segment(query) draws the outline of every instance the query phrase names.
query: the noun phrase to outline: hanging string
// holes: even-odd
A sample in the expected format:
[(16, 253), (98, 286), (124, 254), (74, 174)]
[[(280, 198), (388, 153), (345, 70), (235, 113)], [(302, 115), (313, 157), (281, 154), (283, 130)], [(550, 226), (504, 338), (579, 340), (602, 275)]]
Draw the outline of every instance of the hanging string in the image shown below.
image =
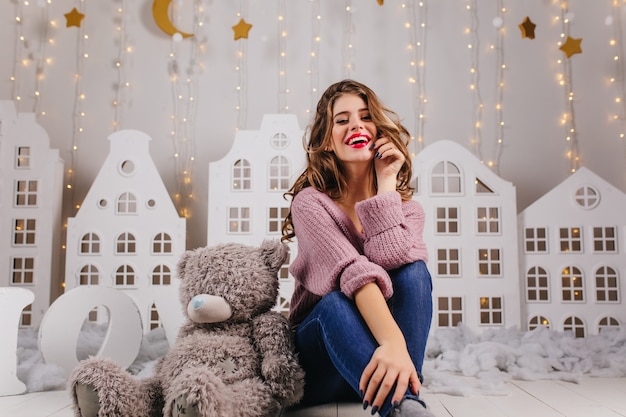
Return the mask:
[(311, 42), (311, 48), (308, 73), (310, 78), (309, 84), (310, 94), (310, 106), (307, 110), (307, 113), (315, 112), (319, 93), (319, 47), (321, 40), (321, 27), (320, 0), (311, 0), (312, 31)]
[(115, 92), (115, 97), (113, 101), (114, 113), (113, 130), (116, 131), (120, 129), (123, 121), (121, 119), (123, 113), (122, 108), (126, 103), (127, 92), (131, 85), (127, 78), (126, 72), (127, 62), (127, 56), (131, 53), (132, 48), (127, 41), (127, 26), (126, 0), (118, 0), (120, 4), (116, 10), (118, 14), (116, 18), (117, 23), (116, 28), (118, 45), (117, 58), (115, 62), (117, 77)]
[(15, 40), (12, 74), (9, 79), (12, 81), (12, 88), (11, 97), (15, 102), (16, 110), (19, 114), (21, 101), (20, 82), (20, 68), (27, 65), (28, 61), (23, 58), (23, 52), (27, 42), (24, 36), (23, 24), (24, 20), (24, 2), (19, 0), (15, 2)]
[(351, 0), (345, 0), (345, 20), (344, 37), (343, 70), (344, 78), (352, 78), (352, 73), (354, 69), (353, 54), (353, 50), (352, 37), (354, 29), (352, 22), (352, 13)]
[[(561, 57), (557, 62), (562, 65), (563, 72), (559, 75), (559, 84), (563, 87), (565, 106), (565, 110), (561, 119), (561, 124), (565, 130), (565, 138), (567, 146), (566, 156), (569, 160), (569, 173), (575, 173), (580, 165), (580, 159), (575, 119), (573, 81), (570, 59)], [(559, 15), (554, 19), (561, 23), (561, 30), (560, 39), (557, 45), (557, 51), (562, 54), (562, 51), (558, 50), (569, 35), (569, 26), (571, 15), (569, 10), (567, 1), (559, 1)]]
[(619, 130), (619, 138), (623, 144), (625, 161), (626, 159), (626, 86), (625, 74), (626, 68), (622, 58), (626, 56), (624, 46), (622, 24), (622, 12), (623, 2), (617, 0), (613, 0), (611, 14), (606, 18), (605, 22), (608, 26), (612, 26), (612, 37), (608, 43), (613, 49), (614, 75), (610, 77), (609, 81), (613, 85), (617, 92), (614, 102), (617, 108), (616, 113), (612, 118), (620, 123)]
[[(200, 57), (200, 52), (204, 50), (206, 41), (202, 31), (206, 19), (205, 10), (201, 0), (194, 0), (193, 36), (184, 40), (179, 32), (172, 36), (169, 67), (171, 82), (173, 106), (172, 125), (172, 140), (174, 148), (175, 173), (177, 188), (175, 196), (180, 215), (186, 218), (191, 217), (191, 204), (194, 198), (192, 181), (195, 162), (195, 120), (197, 112), (197, 104), (198, 76), (202, 68)], [(188, 57), (186, 68), (182, 68), (183, 49), (188, 50)]]
[[(84, 62), (89, 56), (86, 50), (85, 44), (89, 37), (85, 32), (85, 24), (82, 24), (76, 28), (77, 32), (76, 49), (76, 71), (74, 77), (75, 81), (73, 110), (72, 117), (72, 144), (69, 170), (67, 171), (66, 188), (70, 195), (69, 201), (72, 201), (73, 211), (69, 217), (73, 217), (81, 206), (75, 200), (74, 182), (76, 169), (78, 162), (78, 156), (79, 146), (84, 132), (83, 121), (86, 115), (83, 106), (85, 95), (83, 91), (83, 66)], [(85, 0), (80, 0), (77, 10), (85, 16)]]
[(411, 87), (411, 93), (413, 98), (414, 128), (414, 132), (409, 145), (409, 150), (413, 157), (422, 150), (424, 143), (424, 133), (425, 109), (427, 102), (425, 86), (425, 72), (426, 66), (425, 61), (427, 26), (426, 22), (427, 12), (426, 0), (410, 3), (402, 5), (409, 15), (409, 20), (407, 24), (409, 31), (409, 37), (410, 65), (411, 75), (410, 79)]
[(41, 10), (41, 15), (40, 22), (42, 22), (42, 30), (39, 31), (38, 48), (35, 63), (35, 78), (34, 101), (32, 107), (32, 112), (43, 116), (46, 113), (40, 111), (41, 94), (42, 86), (45, 76), (45, 66), (49, 63), (49, 59), (46, 57), (50, 23), (49, 22), (49, 5), (51, 0), (46, 1), (40, 0), (38, 4)]
[[(247, 42), (240, 40), (238, 43), (238, 49), (236, 59), (237, 84), (236, 88), (237, 92), (237, 103), (236, 107), (237, 115), (237, 125), (236, 130), (246, 129), (247, 121), (247, 61)], [(247, 16), (248, 8), (248, 0), (240, 0), (239, 5), (239, 11), (237, 14), (237, 19), (242, 18), (242, 16)]]
[(480, 90), (479, 61), (479, 39), (477, 31), (478, 27), (477, 0), (470, 0), (466, 8), (470, 13), (470, 26), (466, 31), (470, 37), (470, 43), (467, 45), (470, 53), (470, 84), (469, 88), (473, 95), (474, 116), (473, 127), (473, 134), (470, 140), (470, 144), (472, 151), (477, 158), (482, 162), (481, 145), (482, 137), (481, 129), (484, 106)]
[(287, 99), (288, 89), (287, 84), (286, 61), (286, 39), (287, 35), (286, 28), (286, 0), (278, 0), (278, 14), (277, 18), (278, 22), (278, 97), (278, 109), (279, 113), (284, 113), (288, 111)]
[(502, 0), (497, 0), (497, 15), (493, 22), (496, 29), (496, 41), (492, 48), (496, 53), (495, 65), (496, 81), (495, 126), (495, 148), (493, 158), (488, 161), (488, 166), (493, 169), (496, 174), (499, 174), (500, 162), (503, 147), (504, 137), (504, 129), (505, 125), (503, 111), (503, 101), (505, 82), (504, 84), (506, 66), (504, 59), (504, 50), (503, 46), (504, 34), (504, 14), (506, 11)]

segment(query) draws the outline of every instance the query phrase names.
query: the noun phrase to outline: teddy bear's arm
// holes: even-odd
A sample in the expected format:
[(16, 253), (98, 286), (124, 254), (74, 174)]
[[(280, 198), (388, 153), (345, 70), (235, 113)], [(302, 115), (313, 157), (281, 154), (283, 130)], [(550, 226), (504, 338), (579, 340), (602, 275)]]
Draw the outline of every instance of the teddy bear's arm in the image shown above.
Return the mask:
[(276, 399), (284, 406), (296, 404), (302, 397), (304, 388), (304, 373), (299, 365), (294, 352), (294, 347), (291, 330), (285, 317), (275, 312), (268, 312), (255, 318), (253, 324), (253, 336), (256, 347), (262, 359), (261, 369), (262, 375), (272, 391)]

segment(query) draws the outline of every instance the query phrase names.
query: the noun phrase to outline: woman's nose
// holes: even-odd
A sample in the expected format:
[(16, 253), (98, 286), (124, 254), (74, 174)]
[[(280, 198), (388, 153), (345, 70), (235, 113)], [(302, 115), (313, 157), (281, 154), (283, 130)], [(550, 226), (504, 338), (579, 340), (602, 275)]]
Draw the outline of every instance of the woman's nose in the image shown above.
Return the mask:
[(357, 118), (357, 119), (351, 121), (351, 130), (355, 130), (361, 128), (362, 126), (361, 120)]

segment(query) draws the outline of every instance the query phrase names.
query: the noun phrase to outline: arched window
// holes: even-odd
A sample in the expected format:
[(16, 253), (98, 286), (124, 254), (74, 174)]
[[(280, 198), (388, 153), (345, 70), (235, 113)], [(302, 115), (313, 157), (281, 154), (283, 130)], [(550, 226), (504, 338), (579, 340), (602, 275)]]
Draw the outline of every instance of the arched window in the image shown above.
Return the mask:
[(562, 300), (566, 302), (584, 302), (584, 291), (582, 271), (578, 267), (572, 266), (567, 266), (562, 271), (561, 277), (562, 289)]
[(149, 326), (150, 330), (152, 330), (156, 328), (161, 327), (161, 323), (159, 314), (156, 305), (153, 303), (150, 308), (149, 315)]
[(159, 233), (153, 238), (152, 249), (153, 254), (172, 254), (172, 240), (169, 234), (165, 233)]
[(526, 302), (550, 302), (548, 280), (548, 273), (544, 268), (536, 266), (529, 269), (526, 276)]
[(83, 266), (80, 271), (79, 276), (79, 285), (84, 286), (99, 285), (99, 278), (100, 274), (98, 268), (94, 265), (89, 264)]
[(100, 253), (100, 239), (98, 235), (90, 232), (85, 234), (81, 239), (80, 246), (80, 254), (87, 254), (91, 255)]
[(151, 281), (152, 285), (158, 286), (159, 285), (170, 285), (172, 276), (170, 268), (166, 265), (158, 265), (152, 270)]
[(133, 268), (129, 265), (122, 265), (116, 270), (115, 277), (115, 286), (135, 286), (135, 273)]
[(231, 186), (233, 191), (251, 190), (251, 183), (252, 171), (250, 163), (245, 159), (240, 159), (234, 162), (232, 167), (232, 171)]
[(283, 156), (277, 156), (272, 158), (269, 165), (269, 191), (285, 191), (289, 189), (290, 185), (290, 170), (289, 161)]
[(132, 254), (136, 253), (136, 241), (134, 235), (130, 233), (123, 233), (118, 236), (116, 244), (116, 254)]
[(563, 331), (572, 331), (575, 337), (580, 338), (584, 338), (586, 333), (585, 328), (584, 322), (579, 318), (575, 316), (570, 316), (564, 320)]
[(603, 331), (604, 331), (612, 328), (617, 330), (620, 326), (620, 322), (616, 318), (608, 316), (606, 316), (601, 319), (598, 323), (598, 331), (601, 335)]
[(533, 330), (540, 326), (544, 326), (548, 328), (548, 329), (551, 327), (550, 322), (547, 318), (543, 316), (538, 315), (533, 317), (529, 320), (528, 326), (528, 330), (532, 331)]
[(618, 272), (613, 268), (608, 266), (601, 266), (595, 271), (596, 295), (597, 302), (606, 303), (619, 303), (620, 301)]
[(129, 192), (125, 192), (120, 195), (117, 200), (116, 209), (117, 214), (135, 214), (137, 211), (137, 200), (134, 194)]
[(431, 175), (431, 192), (434, 194), (462, 194), (462, 180), (459, 168), (454, 164), (448, 161), (444, 161), (437, 164), (433, 169)]

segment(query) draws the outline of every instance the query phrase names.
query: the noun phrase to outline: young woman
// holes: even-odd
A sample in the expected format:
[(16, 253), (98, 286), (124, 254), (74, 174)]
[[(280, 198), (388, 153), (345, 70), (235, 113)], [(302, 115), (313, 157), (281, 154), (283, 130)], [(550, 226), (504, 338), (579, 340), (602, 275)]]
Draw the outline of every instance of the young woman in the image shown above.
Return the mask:
[(427, 253), (422, 237), (424, 213), (420, 204), (411, 199), (411, 162), (407, 147), (409, 135), (396, 114), (384, 106), (374, 92), (363, 84), (350, 80), (345, 80), (330, 86), (322, 96), (308, 134), (307, 167), (286, 195), (292, 198), (290, 212), (283, 227), (283, 241), (296, 237), (299, 252), (290, 267), (296, 283), (291, 303), (290, 319), (295, 331), (295, 342), (300, 362), (306, 373), (305, 393), (302, 404), (311, 405), (337, 401), (361, 400), (365, 409), (370, 406), (372, 415), (377, 412), (383, 417), (433, 416), (419, 398), (422, 364), (432, 316), (431, 279), (425, 264)]

